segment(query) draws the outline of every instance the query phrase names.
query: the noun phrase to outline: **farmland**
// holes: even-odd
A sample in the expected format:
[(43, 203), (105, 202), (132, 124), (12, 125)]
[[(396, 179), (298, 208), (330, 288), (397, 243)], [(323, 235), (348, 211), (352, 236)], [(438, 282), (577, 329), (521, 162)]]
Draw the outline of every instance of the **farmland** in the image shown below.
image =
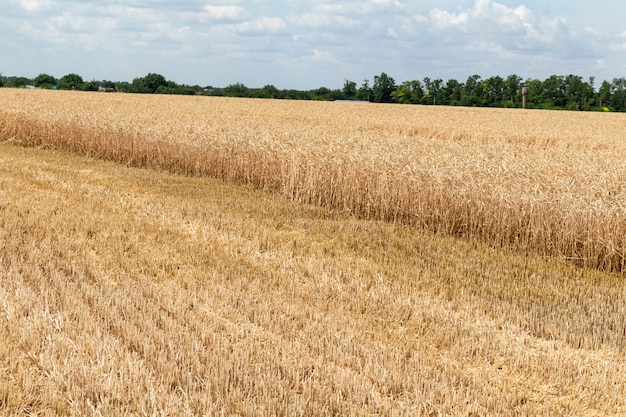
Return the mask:
[(372, 415), (618, 415), (626, 413), (625, 290), (623, 281), (626, 189), (624, 119), (619, 115), (220, 99), (0, 90), (0, 395), (0, 415)]
[(96, 95), (67, 92), (3, 90), (2, 113), (0, 135), (11, 142), (60, 149), (137, 166), (146, 166), (189, 175), (218, 177), (272, 191), (298, 201), (347, 211), (362, 218), (397, 221), (442, 233), (480, 239), (496, 245), (512, 245), (524, 251), (570, 259), (578, 264), (610, 270), (622, 270), (626, 261), (626, 186), (626, 146), (623, 114), (607, 114), (539, 112), (496, 109), (447, 108), (299, 102), (173, 97), (143, 97), (134, 95)]

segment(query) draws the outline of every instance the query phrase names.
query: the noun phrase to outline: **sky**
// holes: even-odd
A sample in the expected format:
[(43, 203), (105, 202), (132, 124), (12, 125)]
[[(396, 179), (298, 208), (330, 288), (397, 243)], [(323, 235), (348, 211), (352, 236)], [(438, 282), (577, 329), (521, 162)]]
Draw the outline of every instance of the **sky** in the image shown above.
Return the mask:
[(0, 0), (0, 73), (5, 76), (23, 76), (32, 78), (43, 72), (58, 77), (75, 72), (86, 80), (130, 81), (151, 73), (158, 73), (180, 84), (223, 87), (237, 82), (253, 88), (271, 84), (281, 89), (341, 88), (347, 79), (360, 84), (384, 72), (398, 83), (427, 77), (463, 81), (476, 73), (483, 78), (516, 74), (525, 79), (544, 79), (552, 75), (594, 76), (600, 82), (626, 76), (626, 23), (623, 0), (584, 1), (576, 0), (460, 0), (274, 0), (225, 1), (213, 0)]

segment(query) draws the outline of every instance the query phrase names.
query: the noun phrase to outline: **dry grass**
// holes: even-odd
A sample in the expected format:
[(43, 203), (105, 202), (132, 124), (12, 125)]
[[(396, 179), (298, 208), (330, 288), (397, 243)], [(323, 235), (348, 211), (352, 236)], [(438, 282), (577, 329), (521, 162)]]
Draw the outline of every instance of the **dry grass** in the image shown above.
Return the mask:
[(457, 236), (476, 238), (496, 246), (513, 246), (518, 250), (571, 260), (578, 264), (609, 270), (624, 270), (626, 249), (626, 144), (623, 134), (626, 123), (622, 114), (524, 111), (500, 109), (480, 109), (249, 100), (199, 97), (175, 97), (2, 89), (0, 95), (0, 138), (24, 144), (56, 148), (134, 165), (161, 168), (188, 175), (213, 176), (276, 191), (295, 200), (350, 212), (362, 218), (391, 220)]
[(614, 416), (626, 414), (626, 330), (625, 283), (621, 277), (552, 260), (390, 223), (359, 220), (348, 214), (302, 204), (292, 204), (262, 191), (203, 178), (194, 178), (132, 168), (57, 152), (0, 144), (0, 415), (78, 416), (155, 415), (295, 415)]

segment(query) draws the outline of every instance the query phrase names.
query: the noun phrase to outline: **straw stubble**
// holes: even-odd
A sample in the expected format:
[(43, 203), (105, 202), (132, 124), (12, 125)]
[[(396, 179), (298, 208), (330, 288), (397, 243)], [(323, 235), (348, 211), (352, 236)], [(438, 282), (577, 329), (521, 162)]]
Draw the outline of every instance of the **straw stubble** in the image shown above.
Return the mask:
[(46, 150), (27, 149), (1, 144), (0, 149), (0, 401), (0, 415), (255, 415), (492, 415), (496, 416), (619, 415), (626, 413), (624, 281), (618, 276), (543, 258), (385, 222), (360, 220), (349, 214), (285, 201), (265, 192), (208, 179), (178, 176), (163, 172), (136, 169)]

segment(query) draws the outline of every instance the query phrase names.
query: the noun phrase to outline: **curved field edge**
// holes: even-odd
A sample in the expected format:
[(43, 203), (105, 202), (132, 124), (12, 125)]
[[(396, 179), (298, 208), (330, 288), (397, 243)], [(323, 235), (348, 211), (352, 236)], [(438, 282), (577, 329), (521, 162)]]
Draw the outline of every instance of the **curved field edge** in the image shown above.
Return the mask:
[[(197, 117), (174, 114), (169, 119), (158, 112), (168, 103), (144, 96), (124, 97), (101, 95), (92, 103), (89, 95), (74, 95), (93, 107), (84, 112), (56, 96), (45, 96), (60, 114), (72, 114), (71, 118), (29, 111), (0, 111), (0, 139), (29, 146), (43, 146), (106, 159), (133, 166), (145, 166), (195, 176), (210, 176), (274, 191), (297, 201), (347, 211), (362, 218), (394, 221), (445, 234), (477, 238), (496, 246), (510, 246), (522, 251), (567, 259), (577, 264), (613, 271), (625, 270), (626, 256), (626, 151), (622, 140), (597, 136), (590, 118), (588, 136), (579, 126), (575, 139), (560, 139), (557, 135), (573, 134), (564, 121), (551, 122), (558, 128), (542, 135), (540, 131), (521, 132), (504, 127), (499, 131), (500, 116), (515, 120), (517, 113), (499, 111), (489, 118), (490, 109), (464, 116), (480, 118), (482, 125), (455, 125), (459, 109), (440, 109), (451, 121), (447, 124), (436, 120), (436, 112), (414, 124), (398, 121), (399, 116), (380, 106), (367, 110), (348, 110), (359, 123), (347, 131), (342, 125), (350, 116), (334, 116), (333, 111), (348, 111), (346, 107), (330, 108), (336, 103), (317, 103), (312, 116), (302, 112), (294, 114), (281, 102), (276, 110), (267, 110), (268, 104), (257, 100), (231, 100), (221, 107), (221, 123), (202, 118), (198, 109)], [(174, 103), (210, 108), (216, 101), (179, 101)], [(110, 111), (107, 100), (133, 107)], [(380, 121), (365, 118), (368, 110), (384, 114)], [(603, 135), (614, 135), (614, 129), (605, 127)], [(106, 109), (112, 114), (98, 122)], [(566, 117), (561, 113), (553, 113), (553, 118)], [(143, 100), (151, 105), (140, 107)], [(116, 117), (126, 122), (110, 121)]]
[(349, 215), (306, 205), (289, 203), (268, 193), (204, 178), (190, 178), (157, 171), (135, 169), (58, 152), (2, 145), (0, 154), (0, 415), (311, 415), (496, 415), (500, 416), (619, 415), (626, 413), (625, 284), (619, 276), (539, 257), (379, 221), (360, 221)]

